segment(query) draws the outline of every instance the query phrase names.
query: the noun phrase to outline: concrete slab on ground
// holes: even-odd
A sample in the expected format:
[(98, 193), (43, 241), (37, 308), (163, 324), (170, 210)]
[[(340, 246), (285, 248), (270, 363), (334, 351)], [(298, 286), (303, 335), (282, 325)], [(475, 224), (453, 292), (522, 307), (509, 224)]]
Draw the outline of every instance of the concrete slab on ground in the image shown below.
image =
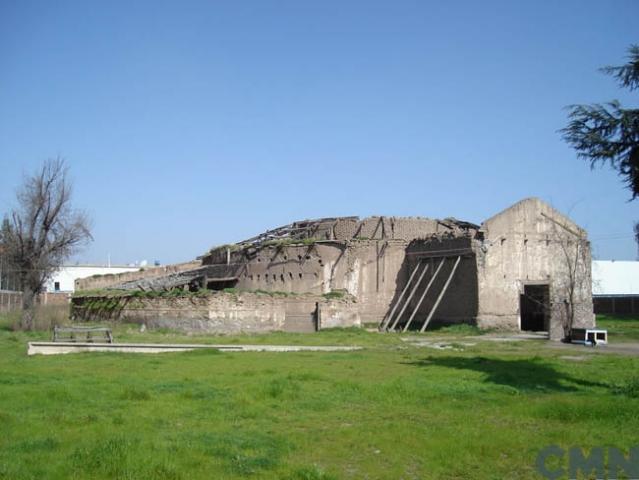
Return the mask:
[(534, 341), (544, 341), (544, 346), (548, 348), (565, 350), (567, 355), (564, 359), (578, 361), (572, 355), (584, 356), (609, 353), (628, 355), (639, 355), (639, 343), (632, 342), (610, 343), (593, 347), (576, 344), (570, 344), (557, 341), (550, 341), (547, 332), (498, 332), (481, 335), (458, 337), (459, 338), (441, 337), (408, 336), (401, 339), (411, 346), (431, 348), (441, 350), (456, 349), (473, 346), (479, 342), (511, 342)]
[(206, 344), (163, 344), (97, 343), (55, 342), (28, 342), (28, 355), (50, 355), (85, 352), (109, 352), (132, 353), (163, 353), (209, 349), (228, 352), (298, 352), (305, 351), (328, 352), (351, 351), (358, 350), (363, 347), (351, 346), (307, 346), (285, 345), (255, 345), (221, 344), (214, 345)]

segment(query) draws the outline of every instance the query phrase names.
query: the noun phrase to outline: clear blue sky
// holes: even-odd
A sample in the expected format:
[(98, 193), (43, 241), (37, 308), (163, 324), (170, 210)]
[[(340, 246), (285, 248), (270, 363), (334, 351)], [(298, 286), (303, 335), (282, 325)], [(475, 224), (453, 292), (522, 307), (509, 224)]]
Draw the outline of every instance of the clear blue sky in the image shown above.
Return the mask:
[(76, 259), (93, 262), (127, 262), (144, 259), (165, 263), (191, 259), (216, 244), (236, 241), (296, 219), (342, 215), (453, 216), (478, 223), (525, 196), (541, 196), (589, 230), (597, 258), (635, 259), (637, 250), (632, 238), (632, 224), (639, 219), (639, 200), (629, 204), (630, 193), (610, 168), (591, 170), (561, 139), (557, 131), (566, 124), (565, 105), (618, 99), (636, 107), (638, 96), (620, 91), (612, 80), (596, 71), (602, 65), (623, 63), (629, 43), (639, 43), (639, 2), (635, 1), (389, 1), (136, 1), (0, 1), (0, 212), (7, 211), (24, 173), (33, 171), (45, 157), (66, 156), (75, 184), (75, 203), (93, 216), (95, 241)]

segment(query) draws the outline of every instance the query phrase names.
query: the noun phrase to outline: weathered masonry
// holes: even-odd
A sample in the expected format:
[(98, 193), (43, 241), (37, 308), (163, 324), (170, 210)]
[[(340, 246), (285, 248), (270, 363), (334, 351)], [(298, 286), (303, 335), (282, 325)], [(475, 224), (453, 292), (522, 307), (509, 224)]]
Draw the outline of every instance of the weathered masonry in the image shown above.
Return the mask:
[[(515, 330), (549, 331), (552, 338), (561, 338), (569, 333), (571, 326), (594, 327), (590, 284), (590, 248), (586, 232), (569, 219), (538, 199), (530, 198), (518, 203), (478, 225), (454, 219), (375, 217), (366, 218), (346, 217), (302, 221), (278, 228), (238, 243), (214, 248), (199, 259), (199, 266), (167, 275), (121, 281), (114, 277), (111, 288), (123, 291), (167, 292), (178, 289), (219, 291), (218, 295), (235, 295), (230, 301), (211, 300), (202, 325), (213, 325), (221, 310), (232, 317), (234, 311), (247, 311), (235, 299), (250, 294), (271, 293), (269, 304), (282, 309), (283, 320), (289, 310), (292, 326), (295, 307), (307, 303), (300, 315), (309, 319), (303, 329), (322, 328), (318, 316), (324, 302), (339, 296), (342, 300), (331, 306), (330, 326), (375, 325), (390, 331), (424, 330), (435, 324), (469, 323), (484, 328), (491, 327)], [(230, 326), (219, 324), (219, 328), (203, 328), (208, 331), (254, 330), (259, 307)], [(191, 314), (177, 310), (171, 314), (172, 324), (185, 327), (181, 319)], [(295, 330), (283, 321), (265, 325), (265, 329)], [(137, 320), (157, 324), (152, 313), (142, 320), (138, 311)], [(83, 300), (77, 299), (75, 303), (80, 314)]]
[(571, 327), (593, 327), (594, 323), (591, 289), (590, 248), (585, 231), (545, 203), (535, 198), (524, 200), (483, 222), (480, 228), (468, 235), (435, 235), (428, 239), (412, 241), (407, 249), (406, 260), (410, 274), (382, 326), (386, 328), (406, 330), (410, 328), (426, 329), (431, 322), (444, 323), (472, 322), (483, 328), (500, 328), (514, 330), (549, 331), (552, 338), (558, 339), (568, 335)]

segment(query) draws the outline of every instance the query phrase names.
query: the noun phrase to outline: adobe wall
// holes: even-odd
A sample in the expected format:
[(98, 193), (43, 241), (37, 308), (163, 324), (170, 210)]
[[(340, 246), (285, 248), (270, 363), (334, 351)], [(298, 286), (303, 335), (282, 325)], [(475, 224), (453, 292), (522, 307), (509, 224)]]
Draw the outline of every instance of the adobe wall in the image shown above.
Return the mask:
[[(281, 238), (280, 244), (285, 245), (294, 244), (296, 237), (301, 244), (305, 240), (315, 240), (321, 243), (328, 241), (342, 243), (354, 240), (402, 240), (409, 241), (419, 238), (426, 238), (435, 233), (449, 231), (455, 227), (448, 226), (437, 220), (420, 217), (383, 217), (373, 216), (361, 220), (357, 217), (343, 217), (335, 219), (326, 219), (315, 221), (306, 221), (297, 223), (316, 223), (307, 231), (294, 237)], [(227, 254), (231, 254), (231, 263), (241, 261), (245, 253), (254, 251), (269, 246), (269, 240), (252, 246), (239, 244), (227, 245), (214, 248), (201, 257), (203, 265), (223, 264), (228, 262)], [(274, 240), (270, 246), (276, 246), (278, 241)]]
[[(477, 266), (473, 249), (474, 240), (469, 237), (449, 237), (445, 236), (433, 238), (427, 241), (418, 241), (412, 242), (407, 255), (409, 268), (412, 273), (419, 261), (428, 263), (428, 268), (407, 310), (410, 314), (419, 306), (411, 324), (412, 328), (417, 325), (421, 326), (433, 309), (439, 295), (443, 291), (447, 280), (452, 272), (457, 256), (461, 257), (459, 264), (432, 317), (429, 325), (465, 323), (475, 324), (478, 310), (478, 299)], [(420, 306), (420, 296), (432, 279), (431, 285)], [(419, 277), (421, 270), (417, 271), (415, 281)], [(442, 265), (442, 257), (446, 257)]]
[[(477, 251), (479, 299), (478, 326), (485, 327), (520, 329), (519, 303), (526, 284), (549, 284), (551, 308), (550, 333), (552, 339), (564, 338), (563, 325), (566, 319), (566, 303), (570, 283), (575, 283), (575, 327), (594, 327), (594, 318), (591, 293), (591, 266), (590, 245), (586, 242), (581, 243), (577, 268), (577, 281), (569, 282), (569, 264), (562, 246), (567, 240), (574, 241), (582, 234), (585, 239), (585, 232), (567, 218), (537, 199), (527, 199), (486, 221), (482, 228), (486, 237), (483, 244)], [(577, 242), (569, 244), (570, 257), (575, 258)]]
[(345, 290), (357, 298), (360, 308), (360, 315), (364, 324), (379, 324), (387, 313), (399, 286), (405, 282), (406, 270), (404, 263), (407, 242), (400, 240), (377, 241), (373, 240), (366, 241), (353, 241), (340, 259), (326, 268), (326, 273), (332, 272), (329, 286), (330, 290)]
[(156, 278), (193, 269), (200, 266), (201, 262), (197, 260), (183, 263), (156, 267), (145, 267), (145, 269), (133, 272), (125, 272), (118, 274), (95, 275), (90, 277), (75, 280), (75, 291), (106, 289), (125, 282), (148, 278)]
[(140, 298), (131, 296), (115, 297), (74, 297), (72, 307), (72, 316), (77, 321), (120, 321), (143, 324), (150, 328), (168, 328), (186, 332), (218, 334), (253, 333), (275, 331), (309, 332), (317, 329), (317, 312), (319, 307), (321, 321), (318, 328), (361, 326), (357, 303), (348, 298), (331, 300), (312, 295), (290, 296), (285, 297), (244, 292), (237, 294), (218, 292), (210, 295), (200, 296)]
[(436, 220), (418, 217), (411, 218), (399, 217), (369, 217), (362, 220), (346, 219), (339, 219), (334, 226), (334, 238), (338, 240), (363, 239), (397, 239), (409, 241), (416, 238), (422, 238), (445, 228)]
[(360, 220), (354, 216), (320, 221), (311, 233), (316, 238), (331, 239), (307, 242), (289, 239), (282, 241), (266, 242), (252, 246), (231, 245), (214, 249), (202, 258), (203, 265), (229, 264), (238, 268), (239, 278), (236, 287), (240, 290), (324, 294), (336, 290), (344, 290), (358, 299), (362, 322), (376, 324), (382, 321), (398, 291), (406, 281), (408, 267), (405, 263), (405, 250), (410, 240), (429, 237), (437, 233), (458, 231), (458, 227), (428, 218), (371, 217)]
[[(330, 285), (326, 280), (330, 277), (330, 267), (340, 256), (346, 248), (343, 244), (331, 242), (327, 243), (315, 243), (311, 245), (294, 245), (266, 246), (256, 250), (251, 259), (244, 259), (241, 251), (233, 256), (233, 262), (246, 262), (240, 276), (237, 286), (239, 290), (262, 290), (274, 292), (305, 293), (310, 293), (319, 295), (330, 291)], [(328, 268), (329, 275), (325, 275)]]
[(317, 319), (317, 330), (332, 328), (339, 328), (362, 327), (362, 322), (360, 314), (359, 305), (354, 303), (344, 304), (343, 302), (329, 301), (318, 304)]
[[(585, 231), (545, 203), (533, 198), (520, 202), (484, 222), (480, 231), (473, 225), (451, 219), (435, 220), (423, 218), (371, 217), (360, 220), (355, 216), (304, 221), (267, 232), (244, 243), (214, 249), (198, 261), (132, 273), (88, 278), (76, 282), (79, 289), (99, 289), (134, 279), (159, 277), (209, 265), (198, 281), (214, 289), (234, 285), (238, 291), (284, 292), (295, 296), (281, 297), (240, 295), (244, 300), (233, 303), (226, 296), (204, 301), (199, 297), (158, 300), (160, 314), (149, 313), (156, 307), (140, 308), (122, 307), (123, 313), (135, 320), (194, 330), (235, 331), (243, 325), (250, 331), (314, 328), (311, 321), (326, 325), (380, 323), (398, 297), (419, 259), (430, 264), (429, 270), (406, 310), (408, 315), (417, 308), (420, 297), (443, 257), (448, 257), (416, 313), (413, 325), (421, 325), (432, 309), (452, 269), (455, 257), (461, 255), (460, 264), (431, 321), (435, 323), (473, 322), (483, 328), (521, 329), (520, 297), (527, 285), (548, 285), (550, 296), (550, 332), (552, 338), (562, 338), (569, 314), (569, 292), (573, 286), (574, 326), (593, 326), (590, 250)], [(347, 292), (358, 301), (356, 306), (345, 310), (340, 306), (333, 312), (320, 296), (338, 290)], [(580, 248), (575, 281), (570, 280), (570, 260), (576, 247)], [(326, 314), (317, 314), (317, 304), (324, 305)], [(186, 302), (206, 302), (191, 307)]]
[[(244, 266), (236, 287), (240, 290), (250, 291), (261, 290), (275, 292), (308, 293), (319, 295), (338, 290), (343, 290), (356, 297), (360, 306), (359, 311), (363, 323), (379, 323), (386, 313), (398, 287), (401, 283), (405, 274), (404, 262), (406, 241), (395, 241), (355, 240), (350, 242), (317, 242), (310, 245), (295, 245), (265, 246), (254, 252), (252, 257)], [(241, 251), (232, 255), (232, 262), (241, 262)]]
[[(405, 324), (416, 309), (410, 328), (420, 327), (431, 311), (451, 272), (457, 255), (461, 255), (460, 263), (429, 324), (474, 323), (481, 328), (521, 330), (520, 299), (526, 285), (548, 285), (549, 297), (548, 329), (552, 339), (561, 339), (567, 334), (571, 304), (574, 314), (573, 327), (593, 327), (594, 321), (591, 292), (591, 267), (590, 246), (586, 238), (586, 232), (569, 219), (538, 199), (526, 199), (486, 221), (476, 237), (462, 236), (452, 233), (437, 234), (429, 239), (412, 241), (407, 250), (405, 274), (399, 275), (398, 296), (406, 284), (406, 280), (421, 261), (423, 266), (417, 271), (414, 282), (418, 281), (425, 261), (429, 267), (407, 308), (397, 323), (401, 327)], [(432, 278), (430, 289), (420, 304), (421, 295)], [(443, 256), (447, 257), (438, 275), (434, 276)], [(404, 299), (410, 295), (412, 287), (406, 291)]]

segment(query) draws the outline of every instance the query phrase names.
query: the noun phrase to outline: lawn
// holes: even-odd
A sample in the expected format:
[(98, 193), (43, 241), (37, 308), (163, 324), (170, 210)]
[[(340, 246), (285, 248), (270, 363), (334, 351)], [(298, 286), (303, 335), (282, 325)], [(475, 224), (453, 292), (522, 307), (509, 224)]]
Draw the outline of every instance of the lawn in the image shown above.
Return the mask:
[[(0, 478), (17, 479), (115, 478), (122, 479), (234, 479), (239, 478), (309, 480), (332, 479), (464, 479), (543, 478), (534, 471), (537, 452), (547, 445), (590, 447), (608, 444), (626, 449), (636, 444), (639, 425), (639, 358), (595, 353), (583, 346), (568, 350), (547, 347), (543, 341), (511, 342), (488, 342), (471, 329), (444, 329), (418, 336), (423, 340), (438, 340), (453, 348), (436, 349), (414, 344), (415, 335), (381, 334), (355, 330), (231, 337), (188, 337), (169, 332), (144, 332), (125, 326), (116, 329), (116, 340), (361, 345), (365, 349), (353, 352), (249, 353), (222, 353), (206, 351), (152, 355), (99, 353), (26, 357), (26, 341), (49, 338), (46, 332), (28, 334), (12, 332), (5, 324), (0, 331)], [(619, 320), (631, 332), (636, 326)], [(606, 319), (611, 329), (617, 320)]]
[(615, 317), (603, 315), (599, 315), (597, 318), (597, 324), (598, 328), (607, 329), (609, 334), (609, 340), (615, 342), (639, 342), (639, 318), (632, 316), (625, 316)]

